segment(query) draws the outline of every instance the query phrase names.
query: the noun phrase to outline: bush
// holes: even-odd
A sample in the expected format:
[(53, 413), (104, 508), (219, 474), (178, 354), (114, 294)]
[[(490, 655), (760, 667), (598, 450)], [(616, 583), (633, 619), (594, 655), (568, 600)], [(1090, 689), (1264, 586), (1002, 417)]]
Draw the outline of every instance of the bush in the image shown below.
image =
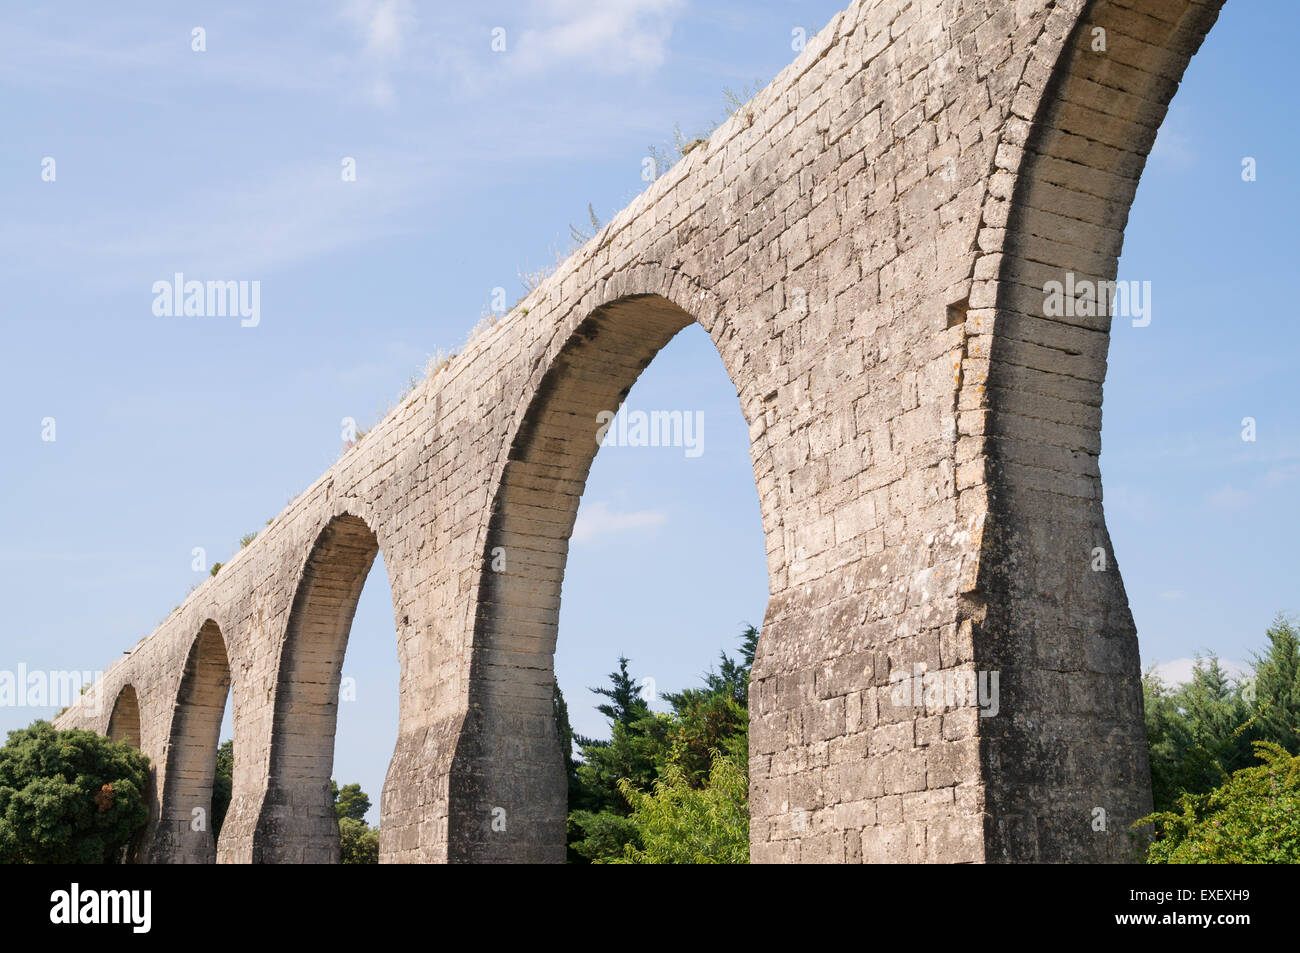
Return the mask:
[(146, 799), (149, 780), (148, 758), (126, 742), (113, 742), (93, 732), (78, 730), (59, 731), (46, 721), (37, 721), (28, 728), (10, 732), (5, 746), (0, 749), (0, 863), (109, 863), (141, 832), (150, 815)]
[(1300, 757), (1290, 755), (1282, 746), (1269, 742), (1255, 742), (1255, 753), (1264, 764), (1235, 772), (1226, 783), (1207, 794), (1181, 794), (1176, 811), (1158, 812), (1138, 821), (1136, 826), (1154, 822), (1158, 836), (1148, 850), (1148, 864), (1194, 864), (1300, 863)]
[(748, 781), (745, 770), (731, 758), (725, 757), (715, 750), (707, 787), (693, 787), (686, 771), (680, 765), (670, 764), (661, 778), (655, 781), (653, 793), (641, 792), (626, 780), (620, 782), (620, 788), (634, 810), (628, 819), (637, 833), (640, 846), (630, 843), (626, 845), (621, 863), (648, 864), (744, 864), (749, 862)]

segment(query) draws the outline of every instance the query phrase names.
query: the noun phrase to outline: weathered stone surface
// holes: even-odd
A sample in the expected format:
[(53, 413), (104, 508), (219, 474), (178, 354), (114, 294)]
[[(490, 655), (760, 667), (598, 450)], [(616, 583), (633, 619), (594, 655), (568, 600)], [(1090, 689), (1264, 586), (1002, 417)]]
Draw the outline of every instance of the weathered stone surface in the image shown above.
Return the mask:
[[(211, 860), (214, 848), (185, 824), (194, 807), (206, 807), (225, 683), (234, 691), (235, 795), (216, 855), (222, 861), (333, 861), (339, 848), (328, 797), (340, 667), (359, 588), (378, 550), (389, 570), (402, 676), (399, 736), (383, 793), (381, 855), (387, 861), (562, 861), (566, 789), (551, 714), (552, 662), (567, 544), (596, 444), (596, 413), (614, 409), (659, 349), (692, 320), (708, 330), (741, 399), (766, 538), (771, 591), (751, 691), (751, 847), (754, 861), (1061, 861), (1129, 858), (1128, 824), (1150, 807), (1135, 630), (1105, 529), (1097, 457), (1109, 317), (1047, 317), (1043, 285), (1064, 275), (1112, 279), (1137, 178), (1183, 69), (1215, 18), (1221, 0), (873, 0), (848, 7), (748, 106), (655, 183), (506, 318), (407, 399), (104, 677), (102, 706), (73, 708), (58, 721), (135, 739), (156, 764), (154, 817), (140, 856), (155, 861)], [(899, 690), (899, 678), (917, 673), (956, 688), (998, 674), (997, 713)]]

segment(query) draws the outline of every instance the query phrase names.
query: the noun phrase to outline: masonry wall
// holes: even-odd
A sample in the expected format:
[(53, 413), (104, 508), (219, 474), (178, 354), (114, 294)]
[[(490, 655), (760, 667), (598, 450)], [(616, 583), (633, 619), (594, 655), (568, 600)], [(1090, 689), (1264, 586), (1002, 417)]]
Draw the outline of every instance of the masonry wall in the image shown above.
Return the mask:
[(975, 274), (992, 278), (972, 291), (972, 302), (995, 326), (989, 356), (985, 473), (993, 494), (980, 578), (991, 610), (975, 636), (978, 665), (1001, 670), (1006, 718), (988, 719), (981, 745), (982, 774), (1012, 781), (990, 786), (986, 851), (990, 860), (1031, 861), (1128, 860), (1137, 855), (1130, 825), (1152, 810), (1136, 631), (1106, 527), (1099, 466), (1102, 397), (1111, 315), (1046, 314), (1044, 287), (1073, 275), (1077, 285), (1115, 279), (1126, 219), (1148, 154), (1184, 70), (1216, 18), (1223, 0), (1110, 0), (1062, 8), (1026, 70), (1000, 145), (981, 245), (991, 250)]
[[(1043, 319), (1042, 280), (1067, 268), (1112, 277), (1129, 201), (1161, 115), (1216, 6), (1181, 0), (1094, 4), (1073, 0), (884, 0), (850, 5), (739, 114), (659, 179), (513, 311), (410, 396), (104, 677), (102, 710), (72, 709), (58, 723), (105, 731), (112, 703), (127, 684), (139, 695), (140, 745), (156, 765), (155, 815), (166, 827), (203, 797), (202, 785), (167, 783), (187, 739), (181, 682), (200, 632), (219, 629), (229, 664), (235, 727), (235, 797), (215, 855), (224, 862), (335, 860), (338, 839), (327, 806), (339, 668), (364, 570), (381, 550), (392, 585), (401, 677), (399, 736), (381, 800), (383, 861), (561, 861), (565, 783), (550, 708), (560, 594), (569, 536), (596, 446), (597, 412), (614, 410), (659, 348), (694, 320), (715, 343), (747, 419), (766, 541), (770, 595), (751, 685), (751, 854), (754, 861), (829, 862), (1112, 859), (1130, 856), (1126, 840), (1092, 830), (1092, 806), (1107, 806), (1116, 831), (1149, 802), (1133, 627), (1113, 557), (1106, 574), (1088, 570), (1093, 545), (1107, 547), (1096, 466), (1107, 325), (1071, 326)], [(997, 708), (901, 695), (898, 678), (921, 673), (960, 685), (999, 672)], [(143, 857), (204, 860), (203, 845), (174, 846), (153, 822)], [(1115, 37), (1107, 60), (1082, 56), (1079, 44), (1099, 17)]]

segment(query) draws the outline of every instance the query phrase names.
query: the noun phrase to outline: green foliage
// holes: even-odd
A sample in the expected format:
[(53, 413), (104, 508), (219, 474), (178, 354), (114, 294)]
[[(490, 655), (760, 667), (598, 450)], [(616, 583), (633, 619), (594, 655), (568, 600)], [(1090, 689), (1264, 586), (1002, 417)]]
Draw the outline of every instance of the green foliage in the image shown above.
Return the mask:
[(348, 818), (359, 821), (363, 821), (371, 806), (371, 802), (369, 798), (362, 790), (359, 784), (355, 783), (346, 785), (341, 788), (332, 778), (331, 783), (331, 792), (335, 808), (336, 814), (339, 819)]
[(247, 547), (257, 536), (257, 532), (256, 531), (248, 533), (240, 537), (239, 544), (240, 549)]
[(1300, 633), (1293, 622), (1279, 616), (1267, 631), (1268, 645), (1263, 655), (1254, 657), (1254, 677), (1234, 683), (1214, 656), (1198, 658), (1191, 681), (1175, 689), (1168, 688), (1150, 671), (1143, 678), (1143, 689), (1155, 812), (1174, 811), (1182, 793), (1206, 794), (1223, 783), (1234, 772), (1253, 765), (1252, 743), (1262, 741), (1277, 745), (1293, 754), (1300, 752)]
[[(739, 661), (723, 653), (719, 671), (705, 674), (703, 687), (663, 694), (672, 709), (667, 713), (652, 712), (622, 656), (608, 686), (591, 690), (608, 700), (596, 707), (610, 721), (610, 741), (577, 737), (583, 755), (570, 786), (569, 859), (604, 863), (647, 862), (670, 853), (662, 839), (675, 823), (685, 830), (705, 817), (714, 819), (683, 847), (691, 857), (709, 857), (711, 863), (746, 862), (748, 854), (747, 829), (739, 835), (745, 847), (739, 856), (734, 849), (735, 824), (722, 821), (737, 809), (747, 822), (747, 782), (741, 782), (737, 808), (734, 772), (743, 772), (748, 759), (748, 682), (759, 632), (751, 626), (744, 629)], [(720, 777), (726, 786), (713, 790)], [(651, 799), (647, 801), (630, 796), (630, 792)]]
[(1228, 781), (1208, 794), (1181, 794), (1175, 811), (1158, 812), (1138, 821), (1136, 826), (1153, 823), (1159, 836), (1149, 847), (1148, 862), (1154, 864), (1193, 863), (1197, 864), (1300, 863), (1300, 759), (1273, 742), (1256, 742), (1253, 749), (1264, 764), (1236, 771)]
[(113, 742), (93, 732), (77, 730), (58, 731), (46, 721), (37, 721), (27, 728), (10, 732), (5, 746), (0, 749), (0, 863), (111, 863), (143, 828), (148, 819), (147, 790), (149, 779), (149, 759), (126, 742)]
[(379, 859), (379, 830), (370, 827), (363, 821), (343, 815), (339, 820), (341, 855), (341, 864), (377, 864)]
[(331, 791), (339, 826), (341, 854), (341, 864), (377, 864), (379, 852), (379, 832), (377, 828), (372, 828), (363, 820), (372, 803), (357, 783), (340, 786), (332, 778)]
[(214, 776), (212, 799), (212, 825), (214, 840), (218, 839), (232, 798), (234, 761), (233, 748), (233, 740), (227, 740), (219, 746), (216, 761), (216, 768)]
[(625, 780), (619, 786), (634, 810), (628, 819), (637, 836), (624, 845), (624, 857), (613, 862), (645, 864), (745, 864), (749, 857), (748, 778), (742, 763), (715, 750), (707, 784), (694, 785), (680, 766), (671, 763), (661, 778), (655, 781), (652, 794), (641, 791)]
[(210, 576), (215, 577), (221, 569), (223, 564), (220, 562), (214, 562), (210, 570)]
[(667, 719), (662, 733), (666, 743), (665, 755), (656, 761), (658, 772), (663, 775), (670, 768), (680, 772), (685, 783), (696, 788), (707, 785), (717, 750), (742, 762), (747, 759), (748, 737), (748, 710), (725, 690), (689, 689), (680, 693), (664, 695), (672, 703), (673, 713)]
[[(592, 688), (591, 692), (608, 698), (609, 702), (596, 706), (596, 710), (603, 714), (614, 723), (629, 727), (642, 719), (651, 712), (648, 704), (642, 695), (640, 685), (627, 671), (628, 658), (621, 656), (618, 660), (619, 670), (610, 674), (611, 688)], [(588, 739), (578, 739), (583, 745), (602, 744)]]
[(1253, 658), (1254, 677), (1233, 683), (1215, 657), (1198, 658), (1191, 682), (1171, 690), (1150, 672), (1142, 679), (1155, 812), (1134, 826), (1153, 824), (1157, 836), (1147, 852), (1150, 863), (1221, 863), (1300, 862), (1296, 753), (1300, 752), (1300, 635), (1294, 622), (1279, 615), (1267, 632), (1268, 646)]
[(1242, 736), (1242, 728), (1251, 719), (1238, 687), (1230, 685), (1217, 659), (1198, 659), (1191, 682), (1171, 690), (1153, 673), (1144, 674), (1143, 687), (1154, 803), (1157, 811), (1170, 810), (1182, 792), (1206, 793), (1227, 777), (1225, 766), (1239, 767), (1247, 743)]
[(1254, 656), (1254, 679), (1245, 686), (1244, 692), (1252, 703), (1255, 719), (1252, 733), (1255, 740), (1273, 741), (1292, 754), (1300, 753), (1300, 631), (1295, 622), (1280, 615), (1266, 633), (1269, 643), (1264, 654)]
[(624, 856), (625, 849), (636, 844), (637, 832), (631, 820), (626, 816), (610, 810), (597, 811), (571, 810), (568, 820), (570, 862), (614, 863)]

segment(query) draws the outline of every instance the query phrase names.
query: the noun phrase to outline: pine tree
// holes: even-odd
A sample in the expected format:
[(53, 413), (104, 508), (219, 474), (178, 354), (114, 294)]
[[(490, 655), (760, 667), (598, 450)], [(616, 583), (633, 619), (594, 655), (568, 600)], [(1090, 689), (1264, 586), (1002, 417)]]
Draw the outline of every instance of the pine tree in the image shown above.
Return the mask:
[[(582, 762), (577, 768), (578, 787), (571, 792), (569, 826), (570, 857), (603, 863), (662, 854), (664, 832), (692, 827), (701, 817), (741, 816), (748, 810), (744, 782), (748, 761), (748, 684), (759, 634), (752, 625), (742, 632), (739, 660), (722, 653), (718, 671), (705, 674), (703, 686), (661, 696), (672, 706), (669, 713), (652, 713), (627, 670), (627, 658), (619, 658), (619, 671), (610, 674), (610, 687), (591, 690), (609, 701), (596, 707), (610, 720), (611, 738), (608, 742), (581, 738)], [(732, 857), (737, 826), (727, 822), (728, 836), (697, 830), (700, 856)], [(712, 791), (714, 775), (720, 769), (727, 778), (741, 777), (740, 796), (731, 789)], [(644, 809), (640, 819), (632, 817), (637, 803)], [(657, 838), (655, 846), (644, 843), (647, 837)], [(631, 795), (651, 795), (649, 800)]]
[(1266, 632), (1269, 642), (1265, 654), (1254, 654), (1255, 677), (1253, 684), (1256, 739), (1275, 743), (1294, 755), (1300, 752), (1300, 632), (1292, 621), (1280, 615)]
[(657, 775), (654, 753), (663, 747), (660, 718), (651, 711), (636, 680), (628, 673), (628, 658), (619, 656), (617, 671), (610, 674), (610, 687), (591, 688), (591, 692), (610, 700), (595, 707), (610, 721), (611, 738), (607, 741), (574, 735), (582, 751), (582, 763), (576, 766), (577, 785), (570, 793), (568, 833), (569, 856), (595, 861), (623, 855), (625, 848), (635, 837), (635, 831), (627, 820), (631, 808), (619, 790), (619, 780), (629, 779), (638, 786), (649, 786)]
[[(618, 658), (618, 671), (609, 674), (610, 687), (590, 688), (591, 692), (609, 699), (608, 703), (597, 705), (596, 710), (605, 715), (611, 722), (611, 727), (619, 725), (629, 729), (650, 713), (649, 705), (644, 698), (640, 686), (627, 670), (629, 660), (625, 655)], [(576, 736), (581, 747), (608, 745), (608, 742)]]

